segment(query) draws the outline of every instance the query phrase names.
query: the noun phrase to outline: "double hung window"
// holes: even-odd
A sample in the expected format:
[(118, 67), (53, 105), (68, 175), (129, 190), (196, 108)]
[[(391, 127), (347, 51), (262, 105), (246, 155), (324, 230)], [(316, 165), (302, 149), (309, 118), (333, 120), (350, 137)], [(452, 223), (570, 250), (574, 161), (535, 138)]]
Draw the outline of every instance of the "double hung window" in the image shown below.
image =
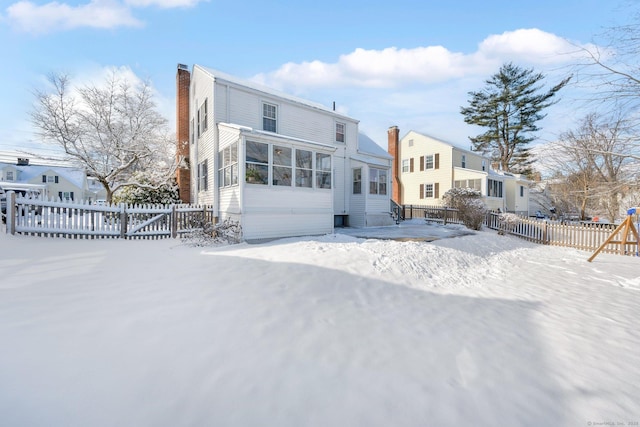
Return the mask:
[(271, 132), (277, 132), (277, 106), (272, 104), (267, 103), (263, 103), (263, 130)]

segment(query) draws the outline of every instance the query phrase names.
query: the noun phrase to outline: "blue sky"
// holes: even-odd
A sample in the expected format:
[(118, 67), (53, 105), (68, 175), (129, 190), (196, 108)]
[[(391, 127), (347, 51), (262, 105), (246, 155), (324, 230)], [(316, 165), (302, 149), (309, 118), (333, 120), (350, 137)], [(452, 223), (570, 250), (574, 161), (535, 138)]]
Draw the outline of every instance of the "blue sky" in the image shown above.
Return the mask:
[[(116, 67), (151, 81), (156, 90), (159, 108), (174, 127), (176, 63), (201, 64), (243, 78), (247, 78), (327, 106), (335, 101), (340, 111), (360, 120), (360, 130), (386, 148), (386, 128), (398, 124), (402, 135), (413, 129), (467, 148), (468, 138), (478, 132), (465, 124), (459, 110), (468, 100), (467, 92), (483, 88), (483, 82), (508, 61), (543, 72), (550, 84), (559, 81), (569, 70), (575, 47), (595, 42), (605, 28), (625, 23), (637, 2), (623, 3), (588, 0), (565, 0), (528, 2), (508, 1), (450, 1), (446, 2), (406, 1), (307, 1), (288, 2), (193, 0), (0, 0), (0, 54), (3, 60), (0, 69), (0, 150), (41, 147), (34, 135), (27, 117), (33, 101), (32, 89), (43, 87), (47, 72), (68, 72), (79, 81), (97, 81), (107, 67)], [(548, 140), (573, 126), (578, 117), (568, 90), (542, 123), (541, 140)]]

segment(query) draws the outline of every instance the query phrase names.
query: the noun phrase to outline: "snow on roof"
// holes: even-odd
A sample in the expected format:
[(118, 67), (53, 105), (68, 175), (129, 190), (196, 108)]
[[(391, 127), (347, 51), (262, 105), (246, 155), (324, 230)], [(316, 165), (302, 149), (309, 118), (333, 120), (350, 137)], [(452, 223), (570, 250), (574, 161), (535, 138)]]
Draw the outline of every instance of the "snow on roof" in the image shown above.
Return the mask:
[(14, 168), (20, 172), (20, 182), (30, 181), (36, 177), (47, 174), (47, 172), (51, 171), (58, 175), (63, 177), (70, 182), (80, 188), (84, 188), (85, 174), (83, 170), (79, 168), (75, 168), (59, 166), (43, 165), (18, 165), (2, 162), (4, 163), (0, 163), (0, 169), (3, 169), (8, 166), (16, 167)]
[(256, 91), (262, 92), (266, 94), (281, 98), (316, 109), (321, 110), (332, 115), (358, 123), (359, 121), (351, 117), (339, 113), (327, 107), (322, 104), (313, 102), (305, 99), (296, 97), (287, 93), (279, 91), (261, 84), (233, 76), (215, 69), (196, 64), (195, 64), (193, 69), (197, 68), (210, 75), (215, 80), (223, 80), (230, 83), (246, 87)]
[(362, 133), (358, 133), (358, 151), (363, 154), (366, 154), (387, 159), (393, 159), (393, 157), (385, 150), (368, 136)]

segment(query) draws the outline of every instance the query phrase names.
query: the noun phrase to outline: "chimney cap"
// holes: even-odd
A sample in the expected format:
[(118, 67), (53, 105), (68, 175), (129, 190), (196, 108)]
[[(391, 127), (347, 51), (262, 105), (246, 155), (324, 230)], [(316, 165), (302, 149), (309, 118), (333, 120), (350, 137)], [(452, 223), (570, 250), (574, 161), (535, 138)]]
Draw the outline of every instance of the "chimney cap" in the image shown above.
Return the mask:
[(20, 166), (28, 166), (29, 164), (29, 159), (27, 158), (17, 158), (17, 165)]
[(179, 63), (178, 62), (177, 67), (180, 70), (184, 70), (188, 71), (188, 66), (184, 64)]

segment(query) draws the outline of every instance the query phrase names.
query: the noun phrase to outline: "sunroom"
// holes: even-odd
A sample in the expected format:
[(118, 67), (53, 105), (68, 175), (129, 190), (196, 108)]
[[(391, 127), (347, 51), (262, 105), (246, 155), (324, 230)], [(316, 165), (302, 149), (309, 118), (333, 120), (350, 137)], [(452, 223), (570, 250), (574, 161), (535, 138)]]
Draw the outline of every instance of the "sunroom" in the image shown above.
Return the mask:
[(253, 240), (277, 237), (324, 234), (333, 232), (334, 216), (334, 191), (333, 154), (337, 148), (332, 146), (239, 126), (219, 124), (218, 176), (218, 199), (219, 219), (230, 218), (241, 222), (244, 240)]

